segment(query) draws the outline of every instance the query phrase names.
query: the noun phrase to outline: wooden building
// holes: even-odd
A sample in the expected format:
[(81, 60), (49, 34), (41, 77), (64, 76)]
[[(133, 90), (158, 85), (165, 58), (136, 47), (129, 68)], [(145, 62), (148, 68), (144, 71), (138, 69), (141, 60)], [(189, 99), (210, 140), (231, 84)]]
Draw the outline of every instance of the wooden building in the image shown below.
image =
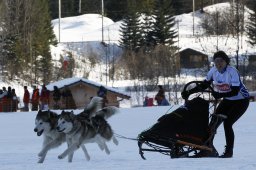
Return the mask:
[[(59, 103), (60, 109), (76, 109), (74, 108), (80, 109), (84, 108), (90, 101), (90, 97), (97, 96), (97, 92), (102, 85), (98, 83), (82, 78), (68, 78), (47, 85), (46, 87), (50, 92), (50, 99), (49, 108), (52, 109), (54, 108), (53, 94), (54, 86), (57, 86), (62, 94), (68, 90), (70, 90), (71, 93), (73, 98), (71, 101), (72, 102), (69, 107), (67, 105), (63, 96), (62, 96), (60, 101)], [(123, 100), (124, 99), (130, 99), (130, 96), (121, 91), (114, 88), (103, 86), (107, 89), (107, 93), (108, 105), (115, 106), (119, 107), (119, 101)], [(72, 105), (75, 104), (75, 106)]]
[(187, 48), (182, 50), (178, 53), (179, 55), (180, 68), (199, 68), (208, 67), (209, 65), (208, 55), (196, 50), (189, 48)]
[(248, 66), (250, 70), (255, 71), (256, 69), (256, 55), (249, 55), (248, 58), (249, 65)]

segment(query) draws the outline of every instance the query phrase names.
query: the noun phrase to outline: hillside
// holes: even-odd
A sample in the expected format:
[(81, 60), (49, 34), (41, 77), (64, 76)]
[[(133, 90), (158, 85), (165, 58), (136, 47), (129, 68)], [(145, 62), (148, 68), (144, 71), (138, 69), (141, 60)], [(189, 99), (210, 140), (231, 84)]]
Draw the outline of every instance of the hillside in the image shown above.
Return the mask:
[[(105, 74), (106, 70), (109, 69), (109, 61), (114, 58), (118, 58), (122, 51), (118, 46), (120, 38), (120, 26), (123, 21), (115, 22), (105, 17), (103, 19), (103, 39), (107, 46), (102, 45), (102, 19), (101, 15), (93, 14), (87, 14), (75, 17), (62, 18), (60, 22), (61, 23), (60, 32), (60, 42), (57, 48), (53, 47), (51, 52), (57, 61), (60, 54), (66, 55), (67, 51), (71, 51), (74, 55), (78, 66), (75, 72), (75, 76), (88, 76), (88, 78), (105, 84), (106, 79)], [(208, 14), (218, 11), (222, 12), (230, 9), (230, 3), (221, 3), (203, 8), (205, 13), (200, 13), (200, 11), (196, 11), (194, 17), (194, 25), (193, 22), (193, 13), (189, 13), (175, 16), (176, 24), (176, 28), (179, 34), (176, 45), (182, 49), (188, 48), (192, 48), (205, 53), (211, 57), (216, 50), (222, 50), (232, 57), (236, 56), (236, 52), (239, 45), (239, 55), (244, 56), (256, 52), (256, 49), (248, 44), (246, 35), (242, 35), (237, 42), (237, 37), (233, 37), (229, 35), (225, 36), (205, 36), (205, 35), (201, 27), (204, 17)], [(90, 66), (90, 61), (88, 60), (88, 56), (98, 56), (100, 59), (102, 64), (92, 68)], [(57, 19), (52, 21), (57, 38), (59, 38), (59, 20)], [(247, 21), (249, 8), (245, 8), (245, 25)], [(114, 82), (108, 83), (118, 87), (118, 81)], [(231, 62), (235, 65), (235, 58)], [(195, 31), (193, 37), (193, 26)], [(241, 61), (245, 60), (241, 57)]]

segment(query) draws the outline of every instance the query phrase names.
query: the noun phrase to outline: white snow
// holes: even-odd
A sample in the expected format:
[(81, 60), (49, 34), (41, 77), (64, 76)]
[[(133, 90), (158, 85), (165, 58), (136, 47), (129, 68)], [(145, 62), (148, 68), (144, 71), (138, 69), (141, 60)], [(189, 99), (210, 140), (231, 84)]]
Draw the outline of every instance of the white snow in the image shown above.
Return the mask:
[[(225, 170), (229, 169), (236, 170), (256, 170), (255, 153), (256, 128), (255, 124), (256, 116), (256, 103), (251, 101), (250, 106), (244, 115), (234, 126), (236, 136), (235, 141), (234, 157), (229, 159), (209, 158), (205, 158), (197, 159), (193, 158), (187, 159), (188, 158), (171, 159), (167, 156), (159, 153), (145, 153), (146, 160), (142, 160), (140, 157), (136, 140), (118, 138), (120, 144), (117, 146), (110, 142), (108, 145), (112, 154), (107, 155), (103, 152), (94, 144), (87, 144), (86, 146), (91, 157), (91, 161), (86, 161), (82, 151), (78, 150), (74, 156), (73, 163), (68, 163), (67, 160), (58, 160), (57, 156), (67, 148), (65, 144), (58, 148), (50, 151), (47, 156), (44, 164), (37, 164), (38, 159), (37, 154), (41, 148), (42, 142), (42, 137), (37, 137), (33, 131), (36, 112), (0, 113), (0, 169), (3, 170), (44, 170), (69, 169), (80, 170), (84, 169), (99, 170), (103, 169), (116, 170), (151, 170), (160, 169), (203, 170)], [(129, 102), (124, 106), (129, 108), (120, 108), (120, 113), (110, 118), (109, 122), (116, 134), (122, 135), (129, 138), (136, 138), (139, 133), (148, 128), (156, 122), (157, 118), (166, 113), (171, 107), (144, 107), (130, 108)], [(102, 39), (102, 20), (101, 15), (93, 14), (86, 14), (80, 16), (61, 19), (61, 42), (76, 42), (87, 41), (91, 42), (91, 47), (97, 46), (96, 50), (99, 51), (99, 44)], [(217, 43), (216, 37), (202, 37), (200, 33), (200, 14), (196, 11), (195, 18), (195, 23), (196, 33), (200, 36), (192, 36), (192, 13), (176, 16), (176, 20), (179, 20), (179, 46), (185, 48), (193, 48), (205, 52), (210, 55), (216, 51)], [(103, 20), (104, 40), (107, 42), (117, 42), (120, 38), (119, 29), (122, 21), (114, 22), (104, 16)], [(229, 37), (218, 37), (218, 44), (219, 50), (225, 50), (230, 55), (234, 55), (237, 49), (236, 39)], [(214, 143), (219, 153), (223, 152), (225, 141), (222, 125), (218, 130)], [(0, 81), (0, 86), (10, 86), (16, 89), (17, 94), (21, 99), (23, 96), (23, 85), (27, 85), (26, 82), (13, 82), (9, 83)], [(52, 47), (53, 60), (58, 61), (61, 53), (64, 57), (68, 50), (66, 46), (61, 43), (56, 47)], [(244, 35), (239, 50), (239, 54), (248, 53), (254, 53), (255, 49), (246, 43), (246, 38)], [(131, 85), (133, 81), (127, 80), (125, 81), (115, 81), (112, 85), (116, 87), (120, 86)], [(226, 3), (205, 8), (206, 12), (216, 11), (216, 7), (220, 8), (227, 7)], [(58, 19), (53, 21), (55, 35), (58, 37)], [(93, 74), (94, 78), (88, 79), (104, 84), (105, 79), (97, 79), (97, 76)], [(32, 93), (32, 87), (28, 88)], [(178, 107), (174, 106), (170, 111)], [(76, 114), (80, 110), (75, 110)]]
[[(56, 157), (66, 149), (66, 143), (60, 147), (49, 151), (43, 164), (37, 164), (38, 159), (37, 155), (42, 146), (42, 137), (38, 137), (33, 131), (36, 112), (0, 113), (0, 169), (3, 170), (53, 170), (60, 169), (65, 170), (67, 169), (82, 170), (86, 169), (97, 170), (107, 169), (112, 170), (154, 170), (159, 169), (202, 170), (225, 170), (229, 169), (236, 170), (255, 170), (256, 166), (255, 143), (256, 138), (255, 133), (256, 129), (255, 122), (256, 102), (251, 102), (249, 108), (240, 120), (234, 125), (235, 135), (235, 146), (233, 158), (222, 159), (220, 158), (186, 158), (170, 159), (170, 157), (156, 152), (145, 152), (146, 160), (141, 159), (136, 141), (131, 139), (117, 138), (120, 141), (118, 147), (111, 142), (107, 143), (111, 153), (108, 155), (100, 150), (96, 144), (86, 144), (87, 149), (91, 157), (91, 161), (86, 161), (82, 151), (78, 150), (74, 155), (73, 162), (68, 164), (67, 159), (60, 160)], [(116, 134), (132, 139), (136, 138), (139, 133), (153, 125), (159, 117), (167, 112), (171, 107), (150, 107), (127, 108), (121, 108), (119, 113), (108, 120)], [(222, 125), (220, 126), (217, 133), (214, 143), (218, 151), (222, 154), (225, 144), (225, 139)], [(170, 112), (179, 106), (176, 106), (171, 108)], [(75, 113), (80, 112), (76, 109)]]

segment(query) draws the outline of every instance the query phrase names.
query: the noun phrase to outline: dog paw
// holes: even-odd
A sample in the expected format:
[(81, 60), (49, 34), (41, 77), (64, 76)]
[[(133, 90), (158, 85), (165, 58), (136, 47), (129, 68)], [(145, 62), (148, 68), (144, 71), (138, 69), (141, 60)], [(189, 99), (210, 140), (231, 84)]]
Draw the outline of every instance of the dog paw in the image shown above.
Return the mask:
[(37, 163), (43, 163), (44, 161), (44, 159), (42, 158), (40, 158)]
[(118, 140), (114, 137), (112, 139), (114, 144), (117, 145), (119, 144)]
[(113, 140), (113, 142), (116, 146), (117, 145), (119, 144), (118, 140)]
[(63, 155), (59, 155), (58, 158), (59, 159), (63, 159), (65, 157)]

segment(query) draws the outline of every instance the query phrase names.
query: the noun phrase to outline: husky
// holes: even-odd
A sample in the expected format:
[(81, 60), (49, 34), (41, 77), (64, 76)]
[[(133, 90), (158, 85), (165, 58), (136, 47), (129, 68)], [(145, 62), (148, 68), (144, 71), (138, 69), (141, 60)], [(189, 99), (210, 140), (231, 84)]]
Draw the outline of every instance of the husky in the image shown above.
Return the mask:
[(103, 107), (103, 99), (102, 97), (94, 96), (96, 97), (92, 97), (91, 101), (89, 103), (85, 108), (82, 114), (83, 114), (89, 118), (96, 116), (94, 115), (99, 115), (107, 119), (118, 112), (118, 108), (114, 106), (111, 106)]
[[(100, 148), (104, 149), (107, 154), (111, 154), (105, 142), (111, 139), (113, 135), (113, 132), (110, 126), (105, 120), (102, 116), (101, 118), (98, 117), (94, 119), (93, 118), (89, 118), (87, 114), (83, 112), (77, 115), (74, 114), (73, 111), (67, 112), (69, 111), (62, 111), (62, 113), (61, 113), (58, 121), (57, 130), (66, 134), (66, 139), (68, 143), (68, 147), (63, 153), (58, 156), (59, 160), (64, 158), (68, 155), (72, 153), (85, 143), (94, 143), (94, 142), (98, 144)], [(107, 130), (102, 130), (105, 129)]]
[[(59, 115), (49, 110), (47, 111), (43, 111), (39, 110), (36, 117), (35, 121), (35, 125), (34, 132), (36, 132), (38, 137), (39, 136), (44, 135), (43, 145), (42, 150), (39, 152), (38, 157), (39, 155), (39, 159), (38, 163), (43, 163), (45, 159), (47, 152), (51, 149), (55, 148), (59, 146), (63, 143), (66, 142), (66, 137), (65, 133), (59, 133), (56, 128), (57, 126), (57, 122), (59, 118)], [(85, 147), (82, 145), (81, 147), (83, 150), (87, 160), (91, 160), (90, 159), (89, 155)], [(72, 154), (70, 154), (68, 160), (70, 163), (72, 160)]]
[(95, 97), (92, 97), (88, 105), (85, 107), (84, 112), (90, 115), (102, 109), (103, 107), (103, 98), (97, 96), (93, 96)]
[(107, 141), (110, 141), (112, 139), (114, 144), (118, 145), (118, 141), (115, 137), (113, 133), (113, 131), (111, 127), (107, 121), (106, 121), (104, 117), (100, 115), (97, 115), (93, 117), (90, 120), (92, 125), (96, 131), (96, 133), (97, 133)]
[[(103, 98), (96, 96), (92, 98), (90, 102), (85, 108), (83, 112), (78, 115), (85, 117), (86, 118), (87, 118), (99, 134), (108, 141), (111, 139), (113, 140), (114, 144), (118, 145), (118, 141), (117, 140), (113, 134), (111, 127), (106, 120), (107, 119), (118, 112), (118, 108), (114, 106), (108, 106), (103, 108)], [(106, 136), (106, 134), (109, 134), (109, 136)], [(108, 133), (105, 132), (109, 131), (108, 132)]]

